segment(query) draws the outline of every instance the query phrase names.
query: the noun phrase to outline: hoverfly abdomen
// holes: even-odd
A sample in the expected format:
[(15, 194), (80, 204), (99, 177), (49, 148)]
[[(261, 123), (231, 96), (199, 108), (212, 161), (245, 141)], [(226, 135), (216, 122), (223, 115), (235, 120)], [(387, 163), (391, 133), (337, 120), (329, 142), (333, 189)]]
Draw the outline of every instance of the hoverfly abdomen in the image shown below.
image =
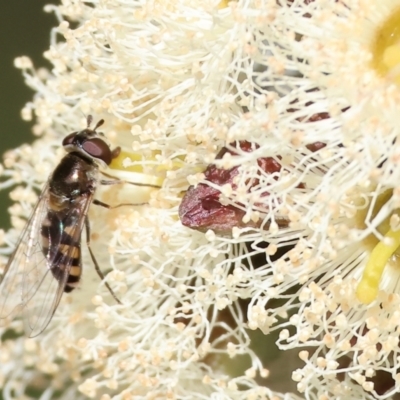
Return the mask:
[(80, 241), (70, 235), (69, 231), (73, 230), (78, 221), (79, 215), (70, 214), (64, 215), (62, 211), (58, 211), (50, 210), (47, 215), (42, 225), (41, 229), (42, 251), (47, 260), (51, 272), (53, 276), (57, 281), (61, 281), (65, 273), (67, 268), (69, 268), (68, 275), (63, 292), (71, 292), (78, 285), (82, 271), (81, 262), (81, 254)]

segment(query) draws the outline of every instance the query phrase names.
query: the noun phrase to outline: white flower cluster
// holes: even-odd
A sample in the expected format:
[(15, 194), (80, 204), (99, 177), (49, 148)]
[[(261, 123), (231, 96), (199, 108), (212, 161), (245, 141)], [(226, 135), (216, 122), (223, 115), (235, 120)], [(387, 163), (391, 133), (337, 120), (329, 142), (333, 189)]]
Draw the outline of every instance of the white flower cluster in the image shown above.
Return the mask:
[[(0, 383), (4, 398), (79, 399), (298, 399), (386, 399), (398, 392), (399, 348), (399, 226), (398, 153), (400, 91), (396, 81), (400, 53), (392, 43), (382, 52), (376, 38), (381, 26), (397, 12), (396, 1), (273, 0), (205, 1), (63, 0), (61, 5), (46, 7), (57, 15), (60, 25), (52, 31), (50, 48), (46, 55), (54, 67), (52, 71), (35, 70), (27, 57), (15, 61), (37, 95), (21, 114), (28, 120), (35, 118), (34, 134), (40, 138), (31, 146), (24, 146), (4, 155), (2, 188), (18, 185), (13, 191), (12, 230), (2, 236), (4, 263), (36, 199), (36, 193), (63, 154), (59, 144), (66, 134), (84, 127), (85, 114), (105, 119), (104, 132), (112, 146), (122, 146), (121, 158), (108, 172), (131, 182), (162, 183), (161, 189), (142, 188), (129, 184), (98, 190), (97, 197), (110, 204), (138, 203), (142, 205), (108, 210), (91, 206), (92, 246), (99, 264), (109, 270), (106, 279), (123, 303), (115, 303), (85, 256), (81, 287), (63, 298), (47, 330), (36, 339), (17, 338), (2, 327)], [(277, 344), (281, 350), (297, 349), (302, 367), (292, 372), (299, 394), (273, 392), (268, 370), (260, 362), (270, 333), (279, 329)], [(186, 227), (180, 222), (182, 195), (192, 185), (191, 209), (185, 206)], [(379, 57), (391, 68), (383, 73), (374, 58)], [(21, 322), (16, 318), (8, 326), (21, 333)], [(190, 229), (195, 218), (204, 223), (199, 231)], [(224, 220), (224, 230), (209, 229)], [(252, 330), (262, 332), (254, 343)], [(214, 210), (211, 221), (202, 217)], [(229, 374), (232, 364), (240, 373)]]

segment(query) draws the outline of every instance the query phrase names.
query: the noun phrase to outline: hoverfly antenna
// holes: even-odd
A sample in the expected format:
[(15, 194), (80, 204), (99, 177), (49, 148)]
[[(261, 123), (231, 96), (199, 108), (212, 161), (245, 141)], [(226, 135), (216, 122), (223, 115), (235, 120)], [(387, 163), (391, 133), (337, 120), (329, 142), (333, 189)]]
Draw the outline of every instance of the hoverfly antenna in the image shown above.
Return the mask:
[(93, 129), (93, 131), (97, 131), (95, 130), (100, 127), (100, 126), (104, 124), (104, 119), (100, 119), (102, 120), (99, 120)]
[(89, 114), (87, 117), (87, 128), (89, 128), (93, 120), (93, 116)]

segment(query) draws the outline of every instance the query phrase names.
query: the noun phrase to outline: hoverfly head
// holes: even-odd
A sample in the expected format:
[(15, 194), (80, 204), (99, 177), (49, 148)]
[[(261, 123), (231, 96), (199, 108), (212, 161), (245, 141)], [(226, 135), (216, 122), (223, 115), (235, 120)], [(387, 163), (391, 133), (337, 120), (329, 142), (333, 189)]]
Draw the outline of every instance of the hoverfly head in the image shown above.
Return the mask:
[(98, 132), (95, 130), (105, 122), (102, 118), (95, 126), (93, 130), (89, 128), (93, 116), (89, 115), (87, 119), (88, 124), (87, 128), (81, 131), (71, 133), (64, 138), (62, 144), (67, 152), (75, 152), (79, 153), (85, 157), (97, 162), (102, 162), (108, 165), (111, 163), (113, 156), (110, 146), (100, 137), (104, 137), (103, 132)]

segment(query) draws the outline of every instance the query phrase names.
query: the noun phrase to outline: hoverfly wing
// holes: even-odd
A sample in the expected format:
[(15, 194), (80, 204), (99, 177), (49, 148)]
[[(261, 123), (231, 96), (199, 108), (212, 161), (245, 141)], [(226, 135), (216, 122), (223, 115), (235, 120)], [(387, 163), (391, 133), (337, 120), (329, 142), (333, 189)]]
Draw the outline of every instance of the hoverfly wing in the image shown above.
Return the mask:
[(93, 195), (88, 195), (80, 198), (74, 203), (69, 206), (68, 210), (64, 213), (51, 212), (49, 207), (41, 222), (40, 237), (40, 253), (45, 261), (41, 266), (43, 270), (41, 274), (41, 279), (35, 287), (30, 286), (31, 279), (26, 274), (23, 280), (23, 291), (26, 295), (27, 300), (23, 307), (23, 315), (25, 330), (29, 337), (35, 337), (45, 330), (52, 318), (58, 306), (62, 296), (67, 286), (74, 287), (79, 281), (81, 269), (81, 253), (80, 244), (82, 231)]
[(43, 190), (35, 207), (16, 245), (15, 251), (11, 255), (3, 273), (0, 284), (0, 318), (4, 319), (16, 313), (34, 294), (37, 290), (44, 276), (47, 272), (46, 265), (46, 260), (41, 250), (40, 237), (41, 222), (45, 216), (47, 211), (47, 202), (48, 182)]
[[(6, 267), (0, 286), (0, 320), (13, 316), (18, 312), (22, 312), (26, 334), (30, 337), (34, 337), (40, 334), (49, 324), (60, 301), (67, 282), (72, 263), (75, 259), (78, 251), (80, 261), (80, 238), (91, 197), (86, 197), (71, 207), (60, 221), (49, 221), (49, 184), (47, 183), (41, 194), (38, 202), (18, 242), (17, 246)], [(50, 229), (45, 230), (45, 225), (51, 222)], [(68, 242), (72, 245), (62, 245)], [(62, 227), (68, 228), (66, 230), (60, 229)]]

